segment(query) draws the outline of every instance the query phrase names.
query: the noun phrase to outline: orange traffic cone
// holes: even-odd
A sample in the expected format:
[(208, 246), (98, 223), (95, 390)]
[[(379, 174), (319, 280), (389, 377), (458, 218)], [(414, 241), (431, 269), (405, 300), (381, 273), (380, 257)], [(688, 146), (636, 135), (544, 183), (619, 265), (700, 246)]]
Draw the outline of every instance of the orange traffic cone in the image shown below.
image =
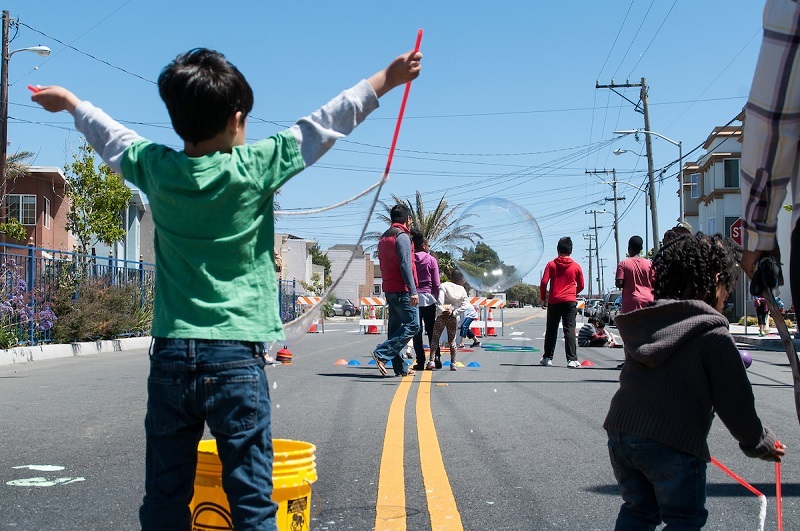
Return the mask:
[(486, 336), (497, 336), (495, 329), (493, 326), (493, 319), (492, 308), (489, 306), (486, 327)]
[(284, 346), (283, 348), (277, 351), (275, 360), (283, 364), (291, 364), (293, 356), (287, 346)]
[[(367, 334), (378, 334), (378, 328), (376, 325), (372, 324), (368, 326), (367, 330)], [(374, 306), (370, 306), (370, 314), (369, 318), (372, 320), (376, 319), (375, 307)]]
[(317, 319), (312, 320), (312, 324), (308, 331), (308, 333), (317, 333)]
[[(476, 324), (471, 327), (472, 331), (476, 338), (477, 337), (481, 337), (481, 331), (480, 327)], [(476, 306), (475, 308), (478, 313), (478, 317), (480, 317), (480, 312), (478, 307)]]

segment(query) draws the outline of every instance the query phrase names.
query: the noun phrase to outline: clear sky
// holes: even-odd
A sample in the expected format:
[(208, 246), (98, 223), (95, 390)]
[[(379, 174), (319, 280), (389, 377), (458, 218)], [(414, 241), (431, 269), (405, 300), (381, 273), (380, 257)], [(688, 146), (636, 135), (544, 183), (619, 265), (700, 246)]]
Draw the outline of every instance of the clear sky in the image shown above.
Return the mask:
[[(45, 44), (54, 51), (48, 59), (24, 52), (13, 55), (9, 68), (9, 153), (22, 150), (37, 152), (35, 165), (64, 167), (81, 141), (68, 114), (49, 115), (31, 103), (27, 84), (60, 84), (96, 104), (149, 139), (180, 148), (154, 83), (161, 68), (179, 53), (202, 46), (220, 50), (244, 73), (254, 90), (256, 103), (247, 130), (250, 141), (274, 134), (413, 47), (417, 29), (424, 28), (422, 76), (413, 84), (391, 174), (380, 198), (391, 201), (391, 194), (412, 199), (417, 189), (432, 208), (444, 193), (450, 204), (464, 210), (480, 198), (499, 197), (523, 206), (538, 220), (544, 240), (544, 255), (525, 280), (537, 285), (544, 262), (554, 256), (557, 239), (569, 234), (575, 243), (574, 258), (588, 270), (586, 234), (594, 231), (590, 210), (613, 210), (611, 187), (586, 171), (616, 168), (618, 179), (633, 185), (619, 185), (620, 245), (623, 257), (629, 236), (645, 234), (645, 205), (639, 188), (647, 182), (643, 143), (628, 137), (614, 141), (613, 130), (644, 128), (643, 118), (624, 97), (637, 103), (640, 89), (598, 90), (595, 85), (647, 79), (652, 130), (683, 144), (685, 160), (697, 160), (700, 146), (715, 126), (727, 125), (746, 103), (760, 43), (762, 1), (625, 0), (561, 2), (508, 1), (499, 3), (463, 1), (425, 2), (320, 1), (156, 2), (149, 0), (85, 0), (79, 4), (49, 0), (11, 3), (10, 14), (21, 23), (12, 33), (10, 50)], [(284, 210), (320, 207), (349, 198), (378, 180), (385, 164), (403, 90), (397, 90), (381, 99), (381, 108), (315, 166), (298, 175), (283, 188), (278, 201)], [(338, 243), (355, 243), (365, 220), (370, 197), (321, 215), (279, 218), (276, 230), (319, 241), (323, 249)], [(671, 165), (657, 189), (660, 233), (674, 225), (678, 216), (676, 164)], [(606, 288), (612, 287), (615, 262), (613, 215), (599, 214), (598, 229)], [(658, 138), (652, 139), (656, 170), (678, 161), (678, 147)], [(376, 220), (369, 229), (381, 231), (383, 224)], [(631, 151), (618, 156), (611, 153), (617, 148)]]

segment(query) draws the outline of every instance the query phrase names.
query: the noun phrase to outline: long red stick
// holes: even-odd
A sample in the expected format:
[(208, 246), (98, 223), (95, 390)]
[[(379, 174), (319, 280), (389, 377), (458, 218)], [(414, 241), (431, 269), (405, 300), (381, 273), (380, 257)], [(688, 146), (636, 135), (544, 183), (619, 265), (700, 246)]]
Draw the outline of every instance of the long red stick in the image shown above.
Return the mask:
[[(781, 470), (781, 464), (779, 461), (775, 463), (776, 489), (776, 511), (777, 515), (778, 531), (783, 531), (782, 506), (782, 493)], [(776, 442), (776, 447), (779, 447), (780, 442)]]
[(757, 496), (763, 496), (763, 494), (727, 467), (720, 462), (715, 458), (711, 456), (711, 461), (724, 472), (743, 486)]
[[(386, 167), (382, 179), (384, 180), (388, 179), (389, 174), (402, 122), (406, 105), (410, 91), (411, 85), (411, 81), (406, 83), (404, 94), (401, 103), (398, 117), (391, 145)], [(419, 51), (423, 34), (423, 30), (419, 28), (415, 46), (413, 53), (415, 54)]]

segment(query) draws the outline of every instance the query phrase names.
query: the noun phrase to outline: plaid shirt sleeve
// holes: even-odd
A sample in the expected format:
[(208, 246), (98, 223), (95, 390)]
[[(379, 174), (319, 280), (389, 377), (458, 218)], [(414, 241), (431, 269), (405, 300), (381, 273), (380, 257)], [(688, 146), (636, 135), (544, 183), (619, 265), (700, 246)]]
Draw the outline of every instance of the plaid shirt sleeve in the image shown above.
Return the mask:
[[(744, 249), (749, 250), (773, 250), (776, 246), (777, 216), (783, 206), (787, 185), (791, 183), (794, 202), (800, 201), (800, 190), (798, 180), (798, 143), (800, 139), (800, 21), (800, 4), (795, 0), (767, 0), (764, 12), (764, 30), (762, 44), (746, 110), (741, 166), (741, 180), (744, 238)], [(800, 206), (794, 206), (794, 216), (800, 215)]]

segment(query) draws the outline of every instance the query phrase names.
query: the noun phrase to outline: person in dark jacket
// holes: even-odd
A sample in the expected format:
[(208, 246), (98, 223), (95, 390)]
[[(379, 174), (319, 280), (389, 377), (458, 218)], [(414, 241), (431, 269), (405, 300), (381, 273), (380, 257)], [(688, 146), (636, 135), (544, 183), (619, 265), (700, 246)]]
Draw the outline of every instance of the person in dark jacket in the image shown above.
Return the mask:
[(747, 456), (778, 462), (786, 449), (761, 422), (756, 412), (753, 392), (735, 343), (728, 329), (728, 320), (720, 313), (738, 277), (741, 248), (730, 239), (698, 233), (675, 239), (661, 249), (654, 258), (655, 280), (653, 305), (616, 316), (615, 323), (624, 342), (625, 362), (620, 375), (620, 386), (613, 398), (603, 427), (607, 430), (610, 460), (624, 501), (618, 513), (616, 529), (653, 529), (663, 521), (668, 528), (699, 529), (705, 524), (708, 513), (705, 507), (706, 469), (710, 456), (707, 440), (714, 414), (718, 415)]

